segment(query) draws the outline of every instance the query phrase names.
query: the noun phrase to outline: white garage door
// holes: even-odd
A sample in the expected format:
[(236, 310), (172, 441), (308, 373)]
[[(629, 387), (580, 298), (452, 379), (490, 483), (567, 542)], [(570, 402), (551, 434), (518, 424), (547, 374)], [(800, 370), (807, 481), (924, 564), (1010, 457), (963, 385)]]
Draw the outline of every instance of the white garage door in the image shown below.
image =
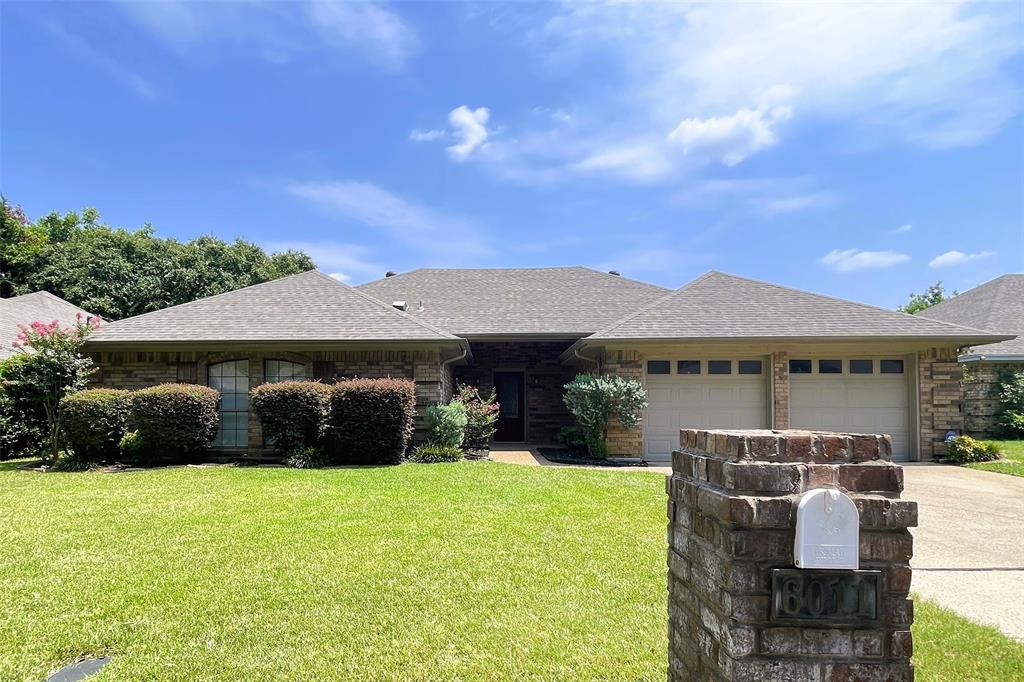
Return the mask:
[(644, 431), (646, 458), (651, 461), (670, 461), (672, 451), (679, 448), (679, 431), (683, 428), (768, 428), (767, 391), (767, 362), (761, 359), (735, 360), (696, 359), (692, 360), (648, 360), (646, 377), (649, 406), (645, 412)]
[(894, 459), (908, 460), (910, 449), (910, 399), (907, 374), (908, 362), (901, 358), (882, 358), (790, 359), (790, 422), (792, 427), (856, 433), (882, 433), (892, 436)]

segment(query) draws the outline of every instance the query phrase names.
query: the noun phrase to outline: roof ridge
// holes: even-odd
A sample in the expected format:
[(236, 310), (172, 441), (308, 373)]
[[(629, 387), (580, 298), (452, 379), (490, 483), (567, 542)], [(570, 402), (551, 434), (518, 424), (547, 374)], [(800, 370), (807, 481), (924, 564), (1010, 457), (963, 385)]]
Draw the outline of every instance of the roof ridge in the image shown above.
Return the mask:
[(665, 290), (667, 292), (675, 291), (650, 282), (648, 282), (631, 277), (599, 270), (588, 266), (572, 266), (575, 268), (581, 269), (601, 276), (605, 278), (614, 278), (619, 281), (627, 281)]
[(353, 292), (369, 301), (387, 309), (392, 312), (401, 316), (408, 320), (413, 322), (419, 326), (441, 335), (447, 338), (458, 339), (461, 337), (456, 336), (412, 315), (366, 293), (357, 288), (339, 281), (327, 275), (323, 275), (342, 286), (346, 287)]
[[(863, 308), (915, 320), (914, 324), (919, 324), (921, 319), (914, 315), (874, 305), (830, 295), (822, 294), (784, 285), (718, 271), (712, 271), (707, 274), (715, 274), (731, 278), (812, 296), (821, 299), (835, 301), (853, 305)], [(925, 318), (932, 322), (939, 323), (957, 329), (986, 334), (991, 332), (980, 329), (933, 319)]]
[(654, 308), (664, 301), (673, 297), (677, 294), (714, 274), (722, 274), (712, 270), (702, 274), (696, 278), (676, 289), (670, 291), (663, 296), (620, 319), (589, 336), (595, 338), (601, 338), (599, 335), (607, 332)]

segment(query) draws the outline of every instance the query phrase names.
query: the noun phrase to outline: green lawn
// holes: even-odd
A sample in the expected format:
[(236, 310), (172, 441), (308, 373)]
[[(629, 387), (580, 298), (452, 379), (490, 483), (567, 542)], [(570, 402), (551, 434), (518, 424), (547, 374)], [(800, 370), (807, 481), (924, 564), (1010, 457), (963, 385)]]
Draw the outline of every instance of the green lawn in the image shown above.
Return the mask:
[[(0, 680), (40, 680), (50, 670), (83, 654), (108, 653), (115, 660), (93, 680), (252, 680), (275, 679), (464, 680), (536, 679), (664, 680), (666, 656), (664, 477), (640, 472), (607, 472), (466, 462), (460, 464), (324, 470), (256, 468), (178, 468), (119, 474), (37, 474), (0, 463)], [(1024, 671), (1024, 647), (927, 605), (919, 605), (916, 654), (920, 680), (1011, 679)]]
[(997, 461), (971, 464), (966, 465), (971, 468), (1019, 476), (1024, 476), (1024, 441), (1020, 440), (1013, 441), (996, 441), (1003, 453), (1003, 458)]

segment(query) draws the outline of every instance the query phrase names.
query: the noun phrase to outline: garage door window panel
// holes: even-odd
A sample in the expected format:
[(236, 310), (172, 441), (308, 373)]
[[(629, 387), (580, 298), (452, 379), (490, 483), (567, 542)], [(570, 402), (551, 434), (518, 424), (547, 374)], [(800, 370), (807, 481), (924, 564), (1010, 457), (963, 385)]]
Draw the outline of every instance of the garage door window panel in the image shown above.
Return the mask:
[(874, 374), (874, 361), (870, 359), (853, 359), (849, 361), (849, 370), (851, 374)]
[(677, 374), (684, 375), (699, 375), (701, 372), (701, 362), (698, 360), (679, 360), (677, 363)]
[(880, 372), (883, 374), (902, 374), (904, 371), (904, 363), (902, 359), (882, 359), (880, 362)]
[(812, 361), (809, 359), (791, 359), (789, 362), (789, 374), (812, 374)]
[(738, 370), (739, 374), (754, 375), (758, 375), (762, 374), (762, 360), (740, 360), (738, 363)]
[(708, 373), (712, 375), (726, 375), (732, 373), (732, 361), (728, 360), (708, 360)]
[(649, 360), (647, 363), (647, 373), (650, 375), (667, 375), (671, 373), (671, 362), (667, 360)]
[(842, 374), (842, 360), (824, 359), (818, 360), (818, 370), (819, 374)]

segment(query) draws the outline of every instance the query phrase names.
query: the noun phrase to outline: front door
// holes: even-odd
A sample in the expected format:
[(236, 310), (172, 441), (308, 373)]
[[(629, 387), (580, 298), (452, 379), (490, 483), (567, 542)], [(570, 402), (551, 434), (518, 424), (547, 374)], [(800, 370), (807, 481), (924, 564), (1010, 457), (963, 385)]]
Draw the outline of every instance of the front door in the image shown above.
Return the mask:
[(496, 426), (495, 441), (518, 442), (525, 440), (525, 425), (524, 372), (501, 371), (494, 373), (494, 383), (499, 404), (499, 414)]

